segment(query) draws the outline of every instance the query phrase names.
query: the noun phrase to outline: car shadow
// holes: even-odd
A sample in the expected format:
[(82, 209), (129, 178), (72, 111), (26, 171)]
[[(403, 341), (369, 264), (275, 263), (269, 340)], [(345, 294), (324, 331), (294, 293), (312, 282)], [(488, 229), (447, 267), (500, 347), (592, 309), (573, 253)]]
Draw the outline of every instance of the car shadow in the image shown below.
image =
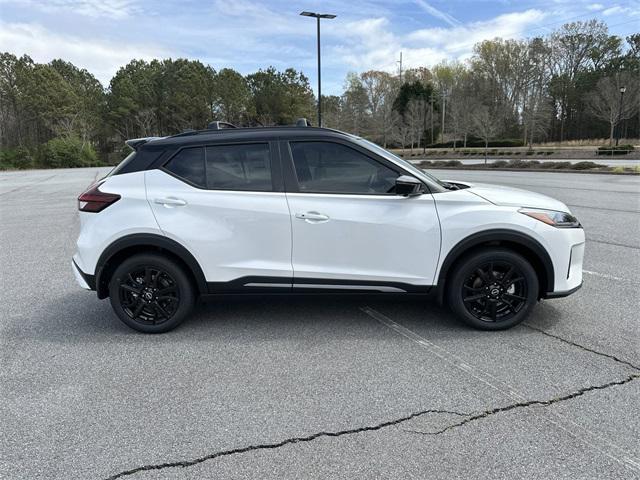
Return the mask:
[[(331, 296), (251, 296), (223, 297), (199, 302), (190, 318), (175, 330), (162, 335), (149, 335), (132, 330), (121, 322), (112, 310), (108, 300), (97, 300), (95, 295), (80, 291), (65, 294), (57, 299), (47, 300), (27, 322), (8, 325), (3, 334), (17, 342), (24, 336), (46, 342), (67, 344), (140, 341), (161, 342), (186, 341), (207, 341), (221, 334), (232, 338), (247, 338), (251, 332), (268, 337), (306, 338), (329, 331), (362, 337), (380, 337), (380, 329), (387, 328), (364, 311), (364, 307), (370, 308), (394, 321), (431, 338), (475, 338), (479, 335), (494, 334), (471, 329), (433, 299), (420, 297), (401, 298), (397, 297)], [(535, 307), (527, 323), (538, 328), (546, 329), (561, 321), (562, 312), (544, 301)], [(521, 330), (517, 327), (510, 332)]]

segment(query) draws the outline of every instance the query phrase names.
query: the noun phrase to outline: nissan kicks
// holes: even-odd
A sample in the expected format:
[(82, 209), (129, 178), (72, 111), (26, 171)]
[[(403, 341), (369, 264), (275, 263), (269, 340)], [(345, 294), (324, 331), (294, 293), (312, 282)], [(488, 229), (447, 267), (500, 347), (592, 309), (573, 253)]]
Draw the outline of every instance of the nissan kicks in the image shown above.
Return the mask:
[(429, 294), (447, 303), (457, 316), (476, 329), (493, 330), (507, 329), (525, 320), (540, 298), (564, 297), (581, 287), (585, 234), (579, 222), (562, 202), (539, 194), (512, 188), (437, 179), (368, 140), (335, 130), (309, 127), (305, 121), (291, 127), (238, 128), (215, 121), (207, 130), (127, 141), (133, 152), (102, 179), (77, 198), (81, 227), (72, 266), (81, 287), (96, 291), (99, 299), (108, 297), (117, 316), (130, 327), (146, 333), (166, 332), (178, 326), (192, 311), (198, 298), (223, 294), (318, 293)]

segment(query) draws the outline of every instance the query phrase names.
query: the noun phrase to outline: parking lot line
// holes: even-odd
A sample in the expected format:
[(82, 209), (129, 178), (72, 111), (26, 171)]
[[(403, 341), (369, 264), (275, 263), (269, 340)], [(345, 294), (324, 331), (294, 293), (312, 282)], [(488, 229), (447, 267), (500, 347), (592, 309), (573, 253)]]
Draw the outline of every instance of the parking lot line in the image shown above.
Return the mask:
[(613, 280), (620, 281), (631, 281), (620, 277), (615, 276), (608, 274), (597, 272), (585, 270), (583, 268), (583, 273), (586, 274), (594, 276)]
[[(410, 340), (459, 370), (506, 396), (520, 402), (527, 402), (527, 398), (515, 390), (516, 388), (498, 379), (489, 373), (469, 365), (455, 354), (432, 342), (406, 327), (396, 322), (387, 316), (367, 306), (362, 306), (360, 310), (383, 325)], [(640, 471), (640, 460), (634, 457), (621, 447), (605, 439), (597, 433), (591, 431), (558, 413), (544, 409), (532, 409), (531, 411), (571, 436), (596, 450), (615, 461), (636, 471)]]

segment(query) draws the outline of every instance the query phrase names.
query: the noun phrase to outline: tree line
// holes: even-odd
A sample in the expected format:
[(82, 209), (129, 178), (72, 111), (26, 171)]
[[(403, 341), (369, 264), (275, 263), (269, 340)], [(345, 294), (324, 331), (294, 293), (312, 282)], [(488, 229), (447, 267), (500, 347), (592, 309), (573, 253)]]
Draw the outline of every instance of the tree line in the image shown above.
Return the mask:
[[(342, 95), (323, 96), (323, 125), (364, 136), (385, 146), (416, 148), (428, 146), (523, 145), (540, 142), (598, 138), (640, 138), (640, 33), (622, 38), (609, 34), (606, 24), (594, 20), (568, 23), (547, 36), (520, 40), (495, 38), (475, 45), (472, 57), (466, 62), (443, 62), (431, 68), (415, 68), (400, 72), (371, 71), (348, 74)], [(188, 128), (202, 129), (212, 120), (223, 120), (242, 126), (290, 124), (300, 117), (315, 119), (316, 100), (306, 75), (290, 68), (280, 72), (272, 67), (244, 76), (230, 68), (215, 69), (198, 61), (182, 59), (134, 60), (118, 70), (106, 89), (91, 73), (61, 59), (40, 65), (28, 57), (2, 53), (0, 57), (0, 166), (77, 166), (122, 158), (124, 139), (178, 133)]]

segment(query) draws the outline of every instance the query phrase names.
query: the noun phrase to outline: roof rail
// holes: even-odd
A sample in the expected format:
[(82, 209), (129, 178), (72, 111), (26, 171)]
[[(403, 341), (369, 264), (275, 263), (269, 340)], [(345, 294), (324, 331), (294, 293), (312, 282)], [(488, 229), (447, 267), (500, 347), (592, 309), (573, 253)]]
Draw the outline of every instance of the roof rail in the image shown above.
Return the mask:
[(299, 127), (308, 127), (312, 126), (310, 122), (305, 118), (298, 118), (295, 125)]
[(233, 124), (228, 122), (222, 121), (213, 121), (208, 124), (207, 129), (210, 130), (219, 130), (225, 128), (236, 128), (238, 127)]

